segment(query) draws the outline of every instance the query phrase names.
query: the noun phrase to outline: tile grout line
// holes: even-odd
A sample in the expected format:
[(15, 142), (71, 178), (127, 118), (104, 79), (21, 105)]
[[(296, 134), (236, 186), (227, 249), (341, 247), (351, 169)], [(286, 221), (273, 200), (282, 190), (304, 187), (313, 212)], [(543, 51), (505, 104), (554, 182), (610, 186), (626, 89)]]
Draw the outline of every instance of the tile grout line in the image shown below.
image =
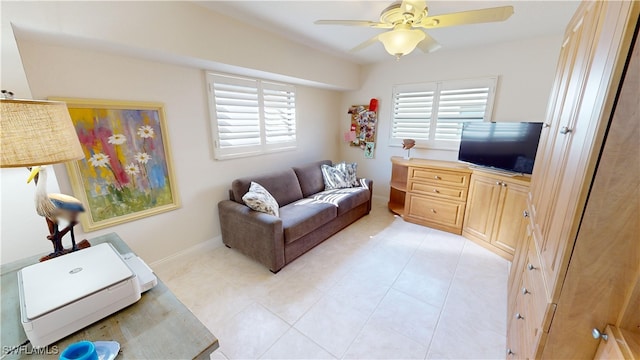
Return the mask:
[(424, 359), (427, 359), (431, 351), (431, 347), (433, 343), (433, 339), (434, 339), (438, 331), (442, 315), (445, 310), (450, 293), (452, 287), (455, 280), (458, 269), (464, 250), (467, 245), (467, 241), (470, 241), (466, 239), (460, 251), (453, 275), (447, 288), (446, 294), (435, 325), (434, 329), (433, 334), (427, 345), (427, 352)]
[[(349, 350), (353, 345), (355, 341), (360, 335), (365, 326), (369, 323), (371, 318), (378, 308), (380, 304), (388, 294), (399, 277), (403, 272), (417, 251), (418, 247), (420, 247), (430, 232), (430, 228), (429, 230), (422, 240), (419, 245), (417, 245), (413, 252), (395, 278), (385, 293), (380, 299), (373, 310), (369, 315), (366, 320), (360, 328), (353, 340), (351, 341), (342, 355), (339, 359), (344, 359), (344, 357)], [(392, 329), (388, 329), (396, 333), (406, 337), (406, 336)], [(408, 337), (407, 337), (407, 339), (414, 340)], [(405, 220), (399, 218), (403, 221)], [(380, 245), (379, 243), (376, 247)]]
[[(273, 312), (266, 306), (259, 302), (258, 300), (254, 299), (254, 301), (258, 302), (261, 306), (274, 315), (289, 325), (289, 329), (286, 331), (257, 358), (260, 358), (266, 354), (287, 332), (293, 329), (333, 357), (337, 359), (341, 358), (340, 356), (336, 357), (327, 349), (305, 334), (294, 326), (317, 304), (325, 297), (331, 297), (328, 292), (339, 283), (343, 279), (347, 276), (348, 270), (349, 270), (356, 265), (352, 265), (348, 267), (347, 272), (343, 275), (333, 284), (325, 290), (319, 288), (314, 285), (313, 288), (319, 291), (322, 295), (291, 324), (277, 314)], [(383, 230), (374, 235), (370, 235), (368, 239), (372, 239), (380, 234), (384, 229)], [(366, 252), (370, 252), (380, 244), (377, 244)], [(348, 349), (351, 344), (346, 348)]]

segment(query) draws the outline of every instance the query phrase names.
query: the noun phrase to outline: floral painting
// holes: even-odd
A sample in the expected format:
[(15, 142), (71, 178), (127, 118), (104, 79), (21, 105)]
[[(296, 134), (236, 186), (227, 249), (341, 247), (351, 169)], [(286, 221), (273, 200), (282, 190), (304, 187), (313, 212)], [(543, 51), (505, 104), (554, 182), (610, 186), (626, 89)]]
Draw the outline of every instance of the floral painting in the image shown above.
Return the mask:
[(67, 102), (68, 108), (85, 155), (84, 159), (66, 165), (68, 170), (74, 193), (88, 208), (81, 221), (85, 231), (90, 231), (175, 209), (179, 206), (176, 191), (176, 186), (171, 166), (162, 104), (148, 103), (105, 102), (97, 100), (55, 99)]

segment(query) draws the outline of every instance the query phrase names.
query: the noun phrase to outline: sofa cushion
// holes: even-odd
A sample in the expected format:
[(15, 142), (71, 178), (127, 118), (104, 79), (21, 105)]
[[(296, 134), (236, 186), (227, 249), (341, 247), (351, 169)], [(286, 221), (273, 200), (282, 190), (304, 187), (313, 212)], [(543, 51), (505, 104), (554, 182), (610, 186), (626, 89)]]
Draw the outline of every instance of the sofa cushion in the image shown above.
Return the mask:
[(325, 187), (323, 177), (321, 170), (321, 164), (330, 165), (333, 163), (329, 160), (324, 160), (315, 162), (299, 167), (292, 167), (299, 181), (303, 197), (309, 197), (309, 196), (324, 190)]
[(370, 196), (368, 189), (361, 187), (356, 187), (352, 188), (345, 188), (325, 190), (313, 196), (314, 200), (320, 201), (332, 204), (337, 207), (337, 215), (339, 216), (368, 201)]
[(255, 182), (251, 182), (249, 190), (242, 198), (243, 202), (249, 207), (254, 210), (273, 215), (279, 217), (279, 207), (277, 202), (269, 192), (263, 187), (259, 184)]
[(280, 217), (282, 221), (284, 232), (285, 243), (290, 243), (298, 239), (334, 219), (337, 215), (337, 208), (332, 204), (307, 198), (289, 204), (280, 208)]
[(287, 170), (264, 175), (237, 179), (232, 182), (232, 189), (235, 201), (242, 204), (242, 197), (248, 192), (251, 182), (256, 182), (263, 186), (276, 200), (281, 207), (295, 201), (303, 198), (302, 193), (298, 179), (295, 173), (291, 168)]

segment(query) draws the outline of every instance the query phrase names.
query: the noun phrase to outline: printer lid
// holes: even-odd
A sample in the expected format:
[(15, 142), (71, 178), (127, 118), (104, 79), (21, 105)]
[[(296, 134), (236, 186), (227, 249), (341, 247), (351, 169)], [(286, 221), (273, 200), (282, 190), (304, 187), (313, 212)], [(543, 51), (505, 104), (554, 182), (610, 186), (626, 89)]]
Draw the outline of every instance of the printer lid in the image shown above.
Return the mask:
[(49, 312), (135, 276), (110, 243), (103, 243), (98, 245), (77, 251), (36, 264), (24, 268), (19, 271), (19, 290), (24, 300), (23, 309), (27, 318), (32, 320)]

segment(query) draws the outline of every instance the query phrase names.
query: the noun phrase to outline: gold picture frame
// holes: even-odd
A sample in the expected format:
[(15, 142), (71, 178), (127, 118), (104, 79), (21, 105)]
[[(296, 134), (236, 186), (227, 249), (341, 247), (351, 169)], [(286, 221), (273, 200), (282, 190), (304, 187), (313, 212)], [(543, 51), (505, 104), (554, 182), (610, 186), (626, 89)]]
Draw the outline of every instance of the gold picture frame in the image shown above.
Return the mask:
[(84, 232), (92, 231), (151, 216), (179, 208), (180, 204), (172, 161), (163, 104), (154, 102), (141, 102), (62, 98), (49, 98), (53, 100), (66, 102), (83, 150), (85, 154), (84, 159), (66, 163), (66, 167), (74, 194), (86, 207), (86, 212), (79, 216)]

